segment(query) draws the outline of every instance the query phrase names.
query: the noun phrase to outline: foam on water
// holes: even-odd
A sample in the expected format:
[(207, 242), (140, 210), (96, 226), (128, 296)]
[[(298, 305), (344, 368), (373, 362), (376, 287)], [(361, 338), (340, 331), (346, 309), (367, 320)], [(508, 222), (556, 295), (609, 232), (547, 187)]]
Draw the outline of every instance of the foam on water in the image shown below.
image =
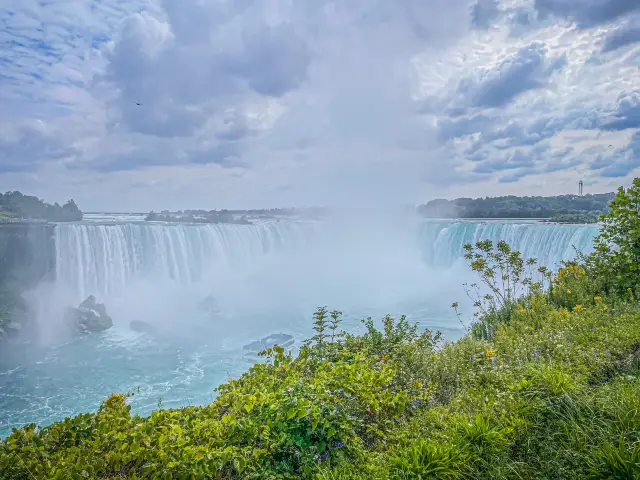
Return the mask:
[[(442, 330), (450, 340), (463, 334), (448, 305), (464, 297), (460, 287), (469, 270), (461, 261), (464, 244), (486, 239), (507, 241), (527, 257), (535, 257), (550, 267), (575, 255), (575, 249), (589, 251), (598, 227), (546, 225), (520, 222), (423, 222), (382, 226), (375, 223), (278, 221), (255, 225), (177, 225), (111, 221), (101, 217), (77, 224), (63, 224), (56, 227), (56, 281), (41, 286), (32, 296), (40, 311), (38, 326), (43, 343), (7, 349), (0, 353), (0, 436), (6, 435), (10, 428), (29, 422), (44, 424), (81, 412), (94, 410), (108, 394), (141, 388), (134, 398), (133, 411), (145, 414), (155, 408), (160, 397), (167, 408), (211, 401), (214, 388), (229, 376), (238, 377), (248, 366), (241, 345), (275, 332), (290, 333), (298, 342), (311, 334), (311, 315), (319, 304), (344, 310), (346, 328), (355, 332), (362, 328), (359, 320), (369, 315), (379, 318), (386, 313), (398, 316), (403, 313), (424, 327)], [(92, 293), (105, 303), (116, 325), (107, 332), (61, 343), (54, 338), (62, 307), (79, 302)], [(130, 331), (130, 320), (141, 319), (159, 328), (156, 336)], [(203, 314), (195, 306), (208, 294), (215, 295), (217, 311)]]

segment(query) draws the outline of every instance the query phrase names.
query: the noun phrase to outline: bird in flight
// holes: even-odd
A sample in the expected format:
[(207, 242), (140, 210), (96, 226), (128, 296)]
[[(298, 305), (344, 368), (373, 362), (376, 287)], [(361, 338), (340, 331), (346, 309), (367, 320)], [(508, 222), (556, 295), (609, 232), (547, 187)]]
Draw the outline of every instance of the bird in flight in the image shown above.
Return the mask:
[(141, 103), (135, 102), (136, 105), (140, 106), (143, 104)]

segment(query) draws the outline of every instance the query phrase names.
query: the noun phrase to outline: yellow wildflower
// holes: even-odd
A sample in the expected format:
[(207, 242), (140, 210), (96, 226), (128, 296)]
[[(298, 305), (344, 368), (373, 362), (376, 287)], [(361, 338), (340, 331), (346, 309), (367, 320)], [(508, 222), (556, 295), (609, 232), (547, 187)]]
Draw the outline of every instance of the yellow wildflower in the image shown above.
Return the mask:
[(595, 296), (594, 299), (594, 300), (596, 303), (601, 301), (603, 299), (599, 296)]
[(567, 289), (567, 294), (571, 295), (570, 294), (572, 293), (570, 289)]
[(575, 305), (573, 309), (574, 312), (578, 312), (584, 310), (583, 306), (581, 305)]
[(488, 347), (485, 351), (485, 355), (486, 359), (489, 359), (495, 356), (497, 352), (495, 351), (497, 350), (490, 348), (492, 347)]

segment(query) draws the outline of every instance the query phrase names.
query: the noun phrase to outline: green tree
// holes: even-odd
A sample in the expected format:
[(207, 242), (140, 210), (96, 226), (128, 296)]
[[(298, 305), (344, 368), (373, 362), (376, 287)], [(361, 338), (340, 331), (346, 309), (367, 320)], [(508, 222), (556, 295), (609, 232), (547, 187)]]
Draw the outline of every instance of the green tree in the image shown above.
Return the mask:
[(587, 259), (587, 264), (602, 281), (606, 290), (612, 293), (625, 294), (630, 288), (634, 290), (640, 286), (640, 178), (635, 178), (629, 188), (620, 187), (615, 198), (610, 205), (610, 212), (602, 216), (603, 225), (600, 234), (595, 240), (595, 248), (593, 254)]

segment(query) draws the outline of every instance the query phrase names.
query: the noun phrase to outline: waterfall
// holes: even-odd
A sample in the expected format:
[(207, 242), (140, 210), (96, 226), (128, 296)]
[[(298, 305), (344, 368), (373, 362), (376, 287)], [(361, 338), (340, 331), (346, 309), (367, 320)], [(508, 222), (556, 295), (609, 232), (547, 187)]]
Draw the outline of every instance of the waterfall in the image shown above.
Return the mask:
[(484, 223), (466, 222), (447, 223), (426, 222), (421, 229), (420, 237), (423, 254), (426, 262), (431, 265), (450, 266), (465, 255), (463, 245), (489, 239), (495, 243), (503, 239), (514, 249), (520, 252), (524, 258), (536, 258), (539, 264), (555, 269), (560, 262), (575, 258), (577, 251), (588, 253), (593, 250), (593, 241), (599, 231), (599, 227), (588, 225), (565, 225), (534, 223), (488, 222)]
[(132, 280), (143, 279), (174, 282), (181, 285), (189, 285), (201, 280), (204, 274), (216, 269), (240, 267), (274, 251), (295, 249), (303, 245), (312, 225), (294, 222), (274, 222), (258, 225), (209, 224), (204, 225), (182, 224), (163, 224), (117, 223), (108, 225), (87, 223), (58, 225), (55, 232), (56, 258), (56, 281), (69, 287), (81, 298), (91, 293), (105, 295), (124, 290)]
[[(183, 224), (118, 223), (106, 224), (92, 223), (60, 224), (55, 229), (56, 266), (56, 280), (71, 288), (80, 298), (90, 293), (106, 295), (126, 289), (130, 282), (137, 279), (174, 282), (181, 285), (191, 285), (202, 279), (205, 274), (226, 269), (242, 269), (273, 252), (305, 252), (301, 247), (310, 245), (310, 240), (330, 245), (328, 254), (342, 255), (345, 261), (364, 251), (357, 244), (371, 246), (372, 235), (354, 225), (350, 236), (343, 238), (343, 232), (328, 232), (317, 229), (332, 228), (326, 225), (291, 221), (279, 221), (255, 225), (209, 224), (205, 225)], [(449, 267), (463, 258), (465, 244), (487, 239), (494, 241), (505, 240), (526, 258), (537, 258), (540, 264), (555, 268), (561, 261), (575, 258), (576, 250), (588, 253), (599, 230), (597, 226), (544, 224), (532, 222), (422, 222), (415, 237), (425, 263), (430, 266)], [(409, 244), (393, 246), (381, 245), (383, 250), (410, 248)], [(365, 251), (375, 255), (375, 248)], [(342, 245), (347, 238), (349, 245)], [(381, 256), (389, 254), (381, 250)]]

